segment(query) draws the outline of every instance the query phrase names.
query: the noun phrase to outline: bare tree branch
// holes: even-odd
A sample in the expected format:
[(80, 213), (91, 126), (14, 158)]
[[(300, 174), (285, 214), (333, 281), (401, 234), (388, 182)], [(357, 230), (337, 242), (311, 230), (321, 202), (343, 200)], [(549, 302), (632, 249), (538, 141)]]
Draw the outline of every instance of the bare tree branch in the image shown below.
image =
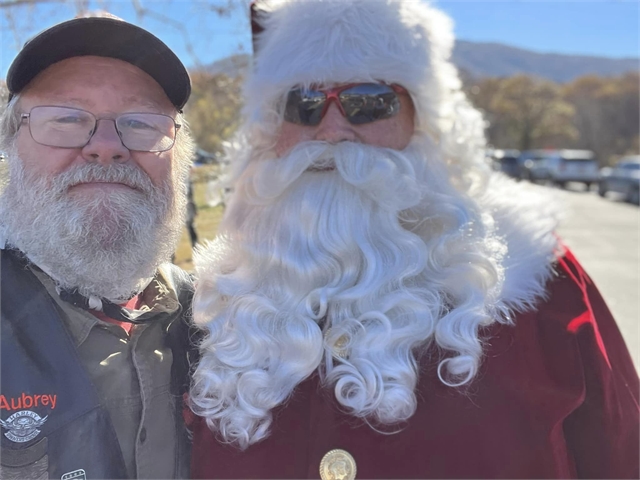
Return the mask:
[(147, 17), (155, 19), (173, 28), (179, 32), (183, 39), (185, 48), (197, 67), (201, 66), (199, 59), (195, 52), (189, 36), (188, 31), (182, 23), (176, 21), (168, 16), (147, 8), (143, 6), (139, 0), (132, 0), (132, 4), (135, 10), (138, 21), (141, 23), (145, 16)]
[[(193, 14), (194, 22), (184, 23), (165, 13), (167, 4), (172, 0), (156, 1), (146, 0), (123, 0), (132, 7), (135, 13), (137, 23), (143, 24), (145, 19), (158, 22), (178, 34), (191, 64), (196, 68), (202, 67), (203, 63), (197, 52), (192, 37), (198, 38), (203, 34), (195, 34), (193, 30), (195, 24), (206, 25), (206, 16), (216, 15), (220, 17), (230, 17), (234, 11), (243, 10), (248, 11), (248, 0), (206, 0), (188, 3), (196, 6), (200, 11)], [(26, 39), (33, 35), (32, 26), (39, 23), (28, 19), (38, 15), (47, 16), (45, 12), (64, 7), (79, 15), (85, 15), (93, 10), (112, 11), (117, 3), (120, 8), (122, 0), (115, 1), (109, 0), (0, 0), (0, 15), (5, 21), (2, 27), (5, 31), (9, 30), (13, 37), (16, 49), (20, 48)], [(202, 26), (203, 32), (206, 32), (206, 26)]]
[(57, 3), (65, 3), (65, 0), (0, 0), (0, 9), (8, 9), (21, 6), (33, 6), (37, 4), (42, 4), (46, 3), (50, 4)]

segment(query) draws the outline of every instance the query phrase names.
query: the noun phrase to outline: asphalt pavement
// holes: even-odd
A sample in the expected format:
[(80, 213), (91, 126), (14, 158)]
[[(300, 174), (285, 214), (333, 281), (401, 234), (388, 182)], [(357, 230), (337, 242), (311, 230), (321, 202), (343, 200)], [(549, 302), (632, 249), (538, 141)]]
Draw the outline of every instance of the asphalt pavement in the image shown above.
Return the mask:
[(567, 208), (566, 215), (559, 230), (560, 235), (565, 243), (569, 246), (599, 289), (617, 321), (635, 363), (636, 368), (640, 370), (640, 207), (622, 202), (615, 198), (600, 198), (595, 191), (587, 192), (575, 185), (569, 185), (569, 190), (554, 189), (552, 193), (557, 195)]

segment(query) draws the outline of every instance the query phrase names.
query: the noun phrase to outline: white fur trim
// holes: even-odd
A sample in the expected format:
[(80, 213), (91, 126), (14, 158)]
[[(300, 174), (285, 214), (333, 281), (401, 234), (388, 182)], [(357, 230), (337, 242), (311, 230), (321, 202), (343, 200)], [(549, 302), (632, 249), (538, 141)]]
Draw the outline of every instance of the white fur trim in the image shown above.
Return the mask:
[(499, 307), (505, 308), (512, 312), (531, 310), (545, 294), (545, 285), (552, 276), (554, 261), (561, 247), (555, 234), (556, 228), (561, 218), (562, 205), (552, 190), (522, 182), (518, 183), (500, 174), (493, 174), (486, 191), (478, 200), (483, 209), (493, 220), (496, 235), (502, 239), (507, 248), (507, 252), (501, 262), (504, 273), (504, 284), (499, 297)]
[(416, 130), (430, 134), (439, 141), (448, 157), (464, 164), (469, 151), (476, 151), (484, 146), (482, 115), (470, 106), (461, 90), (461, 84), (454, 66), (449, 60), (454, 42), (451, 19), (442, 12), (419, 0), (258, 0), (259, 21), (265, 30), (258, 36), (254, 68), (245, 87), (246, 104), (245, 115), (249, 126), (274, 123), (274, 114), (289, 89), (296, 85), (335, 84), (363, 81), (381, 81), (403, 85), (409, 92), (416, 108)]

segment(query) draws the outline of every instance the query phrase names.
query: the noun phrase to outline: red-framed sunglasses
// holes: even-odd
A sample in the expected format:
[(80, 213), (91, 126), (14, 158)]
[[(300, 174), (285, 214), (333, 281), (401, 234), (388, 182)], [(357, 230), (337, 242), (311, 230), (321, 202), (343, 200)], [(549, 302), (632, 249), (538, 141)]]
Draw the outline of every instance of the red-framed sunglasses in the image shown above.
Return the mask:
[(353, 125), (359, 125), (393, 117), (400, 111), (400, 102), (397, 93), (407, 93), (406, 89), (396, 84), (372, 83), (355, 83), (327, 89), (309, 88), (311, 89), (295, 88), (288, 92), (284, 113), (284, 121), (305, 126), (315, 126), (319, 124), (326, 113), (332, 101), (335, 102), (343, 116)]

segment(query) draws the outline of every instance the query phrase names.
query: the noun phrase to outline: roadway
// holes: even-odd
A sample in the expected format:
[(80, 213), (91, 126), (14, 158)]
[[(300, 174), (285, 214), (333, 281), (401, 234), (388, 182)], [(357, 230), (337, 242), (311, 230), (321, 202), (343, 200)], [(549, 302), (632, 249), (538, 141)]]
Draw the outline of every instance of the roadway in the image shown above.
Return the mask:
[(571, 249), (595, 282), (616, 319), (634, 360), (636, 368), (640, 369), (640, 208), (611, 198), (602, 199), (594, 192), (583, 191), (570, 185), (570, 190), (553, 189), (567, 209), (566, 215), (559, 229), (559, 234)]

